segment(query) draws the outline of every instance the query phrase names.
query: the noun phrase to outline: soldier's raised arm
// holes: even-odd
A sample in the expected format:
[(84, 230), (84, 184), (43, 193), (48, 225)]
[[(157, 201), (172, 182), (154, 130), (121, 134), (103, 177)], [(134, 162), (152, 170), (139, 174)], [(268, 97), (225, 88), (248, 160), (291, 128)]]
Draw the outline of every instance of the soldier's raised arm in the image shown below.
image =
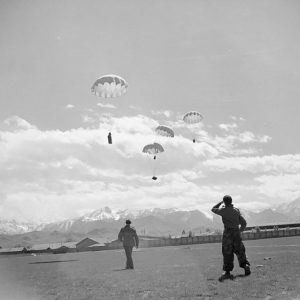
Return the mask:
[(223, 200), (214, 206), (213, 207), (211, 210), (213, 213), (221, 215), (220, 214), (220, 208), (218, 208), (222, 205), (223, 201)]

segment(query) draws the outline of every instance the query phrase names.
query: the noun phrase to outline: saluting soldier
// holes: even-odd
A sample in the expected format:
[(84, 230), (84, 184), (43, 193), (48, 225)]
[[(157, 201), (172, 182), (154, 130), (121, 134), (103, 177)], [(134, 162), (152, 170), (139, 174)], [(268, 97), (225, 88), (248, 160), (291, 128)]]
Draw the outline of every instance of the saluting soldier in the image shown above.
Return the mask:
[(132, 227), (130, 226), (131, 222), (130, 220), (126, 220), (126, 226), (122, 228), (121, 229), (118, 236), (119, 241), (123, 242), (123, 245), (125, 252), (127, 260), (126, 261), (126, 269), (134, 269), (134, 267), (132, 257), (132, 252), (134, 245), (137, 249), (139, 245), (139, 239), (137, 235), (136, 230)]
[[(222, 241), (223, 267), (224, 272), (219, 279), (221, 282), (225, 279), (233, 279), (233, 276), (229, 273), (233, 270), (234, 264), (234, 254), (236, 254), (239, 262), (239, 266), (245, 270), (245, 277), (251, 274), (250, 268), (250, 264), (246, 257), (245, 247), (242, 241), (241, 232), (245, 229), (247, 224), (246, 221), (241, 214), (239, 210), (232, 205), (232, 199), (230, 195), (225, 195), (220, 203), (216, 204), (212, 209), (212, 212), (221, 216), (224, 225), (224, 229)], [(225, 206), (219, 208), (224, 202)]]

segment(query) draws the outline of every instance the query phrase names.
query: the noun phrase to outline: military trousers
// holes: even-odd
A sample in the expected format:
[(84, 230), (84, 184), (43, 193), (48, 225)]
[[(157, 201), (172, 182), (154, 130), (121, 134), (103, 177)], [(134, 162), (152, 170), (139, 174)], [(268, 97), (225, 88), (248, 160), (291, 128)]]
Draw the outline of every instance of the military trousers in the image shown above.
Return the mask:
[(223, 270), (226, 271), (232, 271), (234, 266), (234, 254), (236, 254), (239, 264), (240, 268), (244, 268), (246, 264), (250, 264), (247, 259), (245, 247), (242, 241), (241, 233), (239, 229), (225, 228), (223, 234), (222, 243), (223, 265)]
[(134, 267), (133, 263), (132, 254), (133, 246), (124, 246), (126, 245), (123, 246), (125, 251), (126, 257), (126, 269), (133, 269)]

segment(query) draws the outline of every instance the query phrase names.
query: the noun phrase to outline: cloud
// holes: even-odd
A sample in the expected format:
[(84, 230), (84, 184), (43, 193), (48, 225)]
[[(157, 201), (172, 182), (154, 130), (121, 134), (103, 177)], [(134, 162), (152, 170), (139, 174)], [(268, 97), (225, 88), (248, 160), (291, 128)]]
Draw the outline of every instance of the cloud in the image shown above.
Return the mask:
[(94, 123), (95, 122), (95, 118), (92, 117), (88, 115), (82, 115), (81, 118), (84, 124), (85, 123)]
[[(177, 207), (181, 209), (210, 209), (212, 199), (218, 199), (226, 192), (232, 192), (241, 203), (247, 203), (247, 193), (263, 195), (261, 189), (266, 183), (257, 181), (247, 185), (216, 181), (216, 174), (234, 169), (244, 171), (248, 169), (255, 171), (260, 166), (263, 172), (263, 160), (272, 171), (275, 167), (284, 173), (288, 167), (298, 173), (294, 158), (283, 157), (281, 163), (274, 159), (272, 168), (266, 158), (257, 156), (253, 161), (238, 156), (244, 151), (249, 151), (249, 145), (263, 142), (261, 138), (254, 134), (234, 132), (229, 135), (213, 135), (202, 128), (197, 131), (200, 142), (193, 143), (184, 128), (178, 128), (175, 138), (169, 138), (156, 135), (154, 130), (159, 124), (156, 120), (141, 114), (133, 116), (114, 117), (110, 114), (102, 114), (91, 111), (85, 114), (89, 119), (82, 127), (64, 131), (58, 130), (41, 130), (27, 121), (15, 116), (4, 121), (0, 133), (0, 188), (3, 194), (0, 203), (0, 216), (6, 215), (21, 219), (49, 221), (51, 211), (51, 221), (79, 216), (82, 211), (91, 210), (104, 206), (109, 206), (116, 209), (129, 208)], [(156, 160), (142, 152), (144, 145), (157, 142), (163, 145), (165, 152), (157, 156)], [(108, 144), (107, 135), (109, 131), (112, 133), (113, 145)], [(150, 179), (154, 174), (158, 176), (157, 182)], [(222, 159), (225, 153), (229, 159)], [(27, 203), (22, 210), (22, 203)]]
[(98, 102), (97, 105), (98, 106), (102, 108), (115, 109), (116, 109), (116, 106), (112, 104), (106, 103), (108, 104), (105, 104)]
[(73, 109), (75, 106), (72, 104), (67, 104), (65, 107), (65, 109)]
[(254, 155), (260, 153), (261, 149), (256, 145), (266, 143), (270, 141), (271, 137), (264, 135), (265, 136), (256, 135), (252, 132), (248, 131), (240, 132), (231, 132), (230, 134), (222, 136), (217, 135), (213, 137), (209, 136), (207, 137), (211, 145), (213, 145), (220, 153), (233, 155), (238, 156), (247, 154), (248, 155)]
[(151, 110), (151, 113), (156, 116), (160, 116), (161, 115), (167, 117), (165, 118), (170, 118), (173, 114), (173, 112), (169, 110), (159, 111)]
[(85, 114), (81, 114), (81, 117), (82, 121), (84, 124), (93, 125), (97, 127), (99, 126), (99, 123), (103, 122), (107, 122), (111, 119), (113, 115), (110, 113), (100, 113), (96, 112), (93, 110), (87, 110), (87, 112)]
[(203, 164), (208, 167), (212, 170), (220, 172), (226, 172), (232, 170), (244, 171), (253, 173), (254, 174), (270, 172), (279, 174), (284, 173), (291, 173), (291, 174), (300, 172), (300, 157), (299, 153), (294, 155), (271, 155), (267, 156), (239, 157), (218, 158), (216, 159), (208, 160)]
[(252, 132), (249, 131), (245, 131), (238, 135), (238, 138), (239, 142), (244, 143), (267, 143), (267, 142), (271, 141), (272, 138), (271, 137), (266, 135), (262, 136), (257, 136)]
[(220, 128), (226, 131), (230, 131), (239, 127), (238, 126), (236, 123), (232, 123), (230, 124), (220, 124), (219, 127)]
[(233, 132), (238, 130), (241, 125), (244, 125), (243, 122), (246, 121), (243, 117), (231, 116), (230, 115), (230, 120), (234, 122), (226, 123), (222, 123), (218, 125), (218, 127), (226, 132)]
[(269, 204), (264, 202), (258, 201), (240, 202), (238, 201), (234, 203), (235, 206), (239, 208), (242, 214), (243, 214), (243, 210), (247, 211), (258, 212), (262, 210), (270, 208), (270, 205), (272, 208), (272, 205)]
[(36, 127), (25, 120), (15, 115), (8, 118), (3, 121), (0, 128), (1, 130), (10, 131), (18, 131), (35, 129)]
[[(91, 127), (81, 128), (66, 131), (54, 130), (43, 131), (21, 119), (16, 119), (18, 124), (23, 124), (22, 131), (9, 130), (1, 131), (1, 151), (0, 166), (2, 170), (0, 174), (1, 182), (0, 186), (6, 200), (2, 204), (0, 213), (22, 218), (26, 216), (30, 219), (43, 218), (45, 222), (49, 216), (49, 211), (56, 218), (70, 217), (76, 215), (84, 208), (82, 202), (88, 207), (97, 208), (107, 202), (116, 207), (122, 205), (124, 197), (134, 206), (142, 207), (146, 205), (159, 206), (158, 202), (162, 195), (167, 207), (175, 199), (170, 196), (170, 184), (173, 191), (182, 191), (178, 184), (183, 183), (183, 190), (190, 185), (189, 181), (194, 180), (203, 176), (193, 159), (210, 151), (207, 145), (191, 147), (191, 142), (181, 136), (177, 140), (156, 136), (153, 129), (159, 124), (152, 119), (142, 115), (133, 117), (111, 118), (101, 118), (98, 128)], [(141, 152), (144, 145), (155, 140), (164, 144), (166, 152), (155, 161), (149, 156)], [(159, 186), (155, 187), (151, 178), (155, 170), (160, 180)], [(113, 138), (113, 146), (107, 143), (107, 131), (112, 130)], [(22, 202), (27, 204), (23, 211), (17, 209)], [(182, 194), (180, 202), (184, 203), (184, 193), (178, 192)], [(33, 212), (40, 211), (40, 218)], [(178, 175), (167, 175), (178, 171)], [(144, 191), (142, 196), (137, 190)], [(4, 123), (11, 124), (8, 120)]]
[(259, 183), (258, 190), (259, 193), (270, 198), (274, 199), (274, 202), (277, 203), (280, 201), (286, 201), (290, 200), (291, 201), (295, 199), (300, 196), (300, 176), (299, 171), (298, 173), (292, 174), (261, 175), (261, 176), (255, 178), (255, 181)]
[(143, 109), (142, 108), (138, 106), (133, 105), (129, 105), (129, 107), (130, 109), (139, 111)]
[(242, 117), (233, 116), (229, 117), (234, 121), (246, 121), (246, 119)]

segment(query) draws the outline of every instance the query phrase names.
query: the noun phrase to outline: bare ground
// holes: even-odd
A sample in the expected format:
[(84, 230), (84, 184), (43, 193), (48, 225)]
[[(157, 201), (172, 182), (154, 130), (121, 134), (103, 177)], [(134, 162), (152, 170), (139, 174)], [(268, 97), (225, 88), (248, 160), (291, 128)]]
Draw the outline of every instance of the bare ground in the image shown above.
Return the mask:
[(252, 274), (248, 277), (243, 276), (244, 272), (237, 264), (235, 259), (235, 268), (233, 272), (235, 279), (219, 283), (218, 278), (222, 271), (221, 244), (187, 245), (183, 246), (139, 249), (134, 252), (135, 270), (123, 270), (125, 262), (125, 256), (122, 250), (118, 250), (51, 255), (25, 256), (0, 256), (0, 298), (5, 300), (66, 299), (78, 300), (87, 299), (267, 299), (300, 299), (300, 237), (287, 237), (283, 238), (249, 241), (244, 241), (250, 261)]

